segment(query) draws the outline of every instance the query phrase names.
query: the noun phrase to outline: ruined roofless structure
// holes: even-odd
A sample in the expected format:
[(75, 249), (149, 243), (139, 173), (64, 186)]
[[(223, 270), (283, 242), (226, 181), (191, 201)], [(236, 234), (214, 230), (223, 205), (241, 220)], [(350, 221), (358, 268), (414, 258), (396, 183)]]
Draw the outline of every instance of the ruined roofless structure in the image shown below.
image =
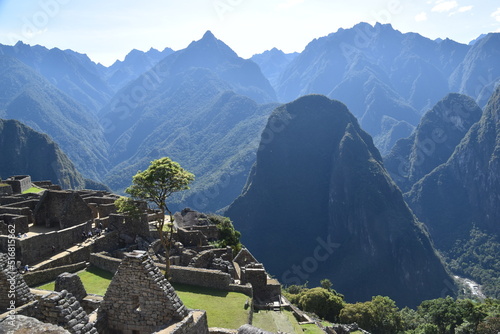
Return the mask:
[(109, 286), (98, 311), (98, 328), (100, 333), (144, 334), (159, 331), (163, 333), (163, 329), (170, 327), (164, 333), (201, 334), (209, 334), (205, 311), (193, 311), (186, 308), (168, 281), (159, 270), (145, 251), (134, 251), (129, 253), (125, 253), (125, 257), (121, 263)]

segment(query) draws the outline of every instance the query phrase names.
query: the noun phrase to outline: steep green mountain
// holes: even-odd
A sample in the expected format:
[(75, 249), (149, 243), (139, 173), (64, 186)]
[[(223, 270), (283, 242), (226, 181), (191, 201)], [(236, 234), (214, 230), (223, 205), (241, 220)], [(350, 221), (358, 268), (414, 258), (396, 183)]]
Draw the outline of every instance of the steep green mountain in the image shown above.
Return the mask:
[(112, 90), (104, 80), (101, 68), (90, 60), (86, 55), (70, 50), (61, 50), (57, 48), (49, 49), (39, 45), (32, 46), (19, 42), (13, 46), (0, 45), (0, 55), (4, 55), (13, 57), (30, 67), (41, 75), (53, 85), (80, 103), (94, 113), (107, 103), (113, 94)]
[(299, 54), (296, 52), (287, 54), (277, 48), (273, 48), (262, 53), (253, 55), (250, 59), (259, 65), (263, 74), (264, 74), (269, 81), (272, 86), (276, 87), (279, 81), (279, 77), (288, 64)]
[(408, 203), (417, 215), (428, 227), (436, 244), (440, 249), (449, 250), (454, 244), (456, 240), (467, 239), (470, 231), (474, 225), (483, 231), (498, 235), (500, 231), (500, 200), (498, 196), (500, 184), (500, 88), (497, 88), (487, 105), (479, 121), (472, 126), (457, 146), (448, 160), (418, 181), (406, 195)]
[(442, 250), (452, 263), (452, 269), (459, 274), (472, 278), (484, 285), (484, 291), (492, 297), (500, 297), (500, 263), (497, 259), (500, 246), (500, 199), (498, 195), (500, 190), (500, 87), (498, 87), (490, 99), (479, 121), (472, 126), (457, 146), (449, 159), (417, 182), (405, 196), (415, 213), (427, 226), (437, 247)]
[(60, 185), (64, 188), (79, 189), (87, 187), (85, 181), (82, 175), (78, 172), (73, 164), (69, 159), (47, 135), (40, 133), (17, 121), (0, 119), (0, 178), (5, 178), (15, 175), (31, 175), (33, 181), (50, 180), (52, 183)]
[(171, 48), (166, 48), (162, 51), (152, 48), (146, 52), (134, 49), (128, 54), (123, 61), (118, 60), (109, 67), (105, 69), (105, 74), (106, 80), (110, 87), (115, 91), (117, 91), (133, 80), (137, 79), (140, 75), (149, 70), (160, 61), (167, 56), (174, 52)]
[(403, 192), (410, 190), (411, 186), (438, 166), (446, 162), (471, 126), (481, 118), (482, 111), (473, 99), (467, 96), (453, 93), (446, 96), (424, 115), (414, 133), (407, 138), (399, 140), (388, 155), (384, 159), (384, 163), (391, 176), (396, 182)]
[(35, 71), (19, 61), (9, 56), (0, 56), (0, 118), (16, 119), (33, 128), (34, 130), (48, 134), (61, 148), (75, 164), (85, 177), (96, 180), (100, 180), (107, 170), (107, 145), (101, 128), (95, 116), (71, 98), (56, 88)]
[(111, 144), (109, 159), (114, 167), (106, 176), (106, 183), (116, 191), (121, 191), (130, 184), (132, 176), (140, 169), (146, 168), (151, 160), (164, 156), (168, 156), (198, 176), (189, 191), (175, 198), (174, 206), (178, 203), (181, 210), (185, 205), (197, 210), (214, 211), (226, 206), (241, 192), (254, 159), (259, 139), (267, 118), (276, 104), (259, 104), (245, 94), (266, 101), (274, 92), (256, 64), (251, 61), (241, 59), (226, 45), (207, 32), (201, 40), (193, 43), (185, 49), (172, 54), (122, 89), (108, 106), (102, 110), (101, 122), (106, 125), (106, 136)]
[(285, 284), (319, 283), (320, 279), (329, 278), (336, 290), (344, 294), (349, 301), (365, 301), (378, 294), (390, 296), (400, 305), (417, 306), (421, 301), (453, 293), (453, 281), (444, 268), (424, 230), (404, 201), (401, 193), (384, 168), (381, 157), (370, 136), (361, 129), (356, 119), (342, 103), (317, 95), (311, 95), (277, 108), (273, 112), (263, 133), (256, 160), (244, 191), (231, 205), (225, 214), (233, 220), (236, 228), (242, 232), (242, 242), (251, 249), (255, 256), (263, 259), (267, 270)]

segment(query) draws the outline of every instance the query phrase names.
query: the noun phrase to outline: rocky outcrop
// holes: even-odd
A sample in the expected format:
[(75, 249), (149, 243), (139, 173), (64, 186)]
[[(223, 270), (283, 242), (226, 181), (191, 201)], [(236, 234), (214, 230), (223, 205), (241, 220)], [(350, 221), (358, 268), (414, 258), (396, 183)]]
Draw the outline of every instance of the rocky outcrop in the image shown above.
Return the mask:
[(439, 102), (423, 116), (417, 128), (409, 138), (399, 140), (388, 156), (384, 157), (384, 163), (392, 178), (404, 192), (410, 190), (411, 186), (438, 166), (446, 162), (471, 126), (481, 118), (482, 111), (473, 99), (467, 96), (453, 93), (448, 95)]
[(471, 127), (454, 151), (449, 160), (418, 181), (406, 195), (409, 204), (417, 215), (428, 227), (438, 247), (447, 251), (458, 239), (468, 239), (470, 231), (474, 224), (480, 229), (498, 236), (500, 232), (500, 197), (498, 196), (500, 187), (500, 86), (492, 96), (479, 121)]
[(56, 184), (60, 185), (64, 188), (71, 188), (76, 189), (85, 187), (85, 181), (83, 177), (76, 169), (71, 161), (47, 135), (40, 133), (25, 125), (15, 120), (4, 120), (0, 119), (0, 177), (6, 178), (12, 175), (18, 175), (20, 174), (31, 175), (33, 180), (49, 180)]
[(436, 298), (453, 291), (453, 281), (444, 268), (425, 232), (405, 203), (401, 193), (384, 168), (381, 157), (370, 136), (361, 129), (356, 119), (342, 103), (317, 95), (303, 97), (274, 110), (263, 134), (256, 161), (243, 193), (225, 212), (234, 222), (236, 228), (242, 232), (243, 242), (259, 258), (266, 259), (264, 264), (270, 273), (277, 276), (283, 284), (302, 284), (308, 281), (313, 285), (328, 277), (336, 290), (346, 295), (347, 301), (366, 300), (377, 294), (390, 296), (400, 305), (416, 306), (423, 300)]
[(21, 315), (13, 315), (6, 318), (2, 321), (0, 321), (1, 333), (22, 334), (26, 333), (35, 334), (69, 334), (70, 332), (59, 326), (51, 324), (44, 323), (34, 318)]

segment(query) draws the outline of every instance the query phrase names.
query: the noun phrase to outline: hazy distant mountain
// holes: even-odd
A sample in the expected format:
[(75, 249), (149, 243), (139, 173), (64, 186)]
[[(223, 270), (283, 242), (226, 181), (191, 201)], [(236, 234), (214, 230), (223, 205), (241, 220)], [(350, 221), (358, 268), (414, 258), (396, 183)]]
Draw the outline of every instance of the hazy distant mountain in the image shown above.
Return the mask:
[(500, 200), (498, 196), (500, 188), (500, 93), (500, 87), (492, 96), (479, 121), (473, 125), (458, 145), (449, 159), (418, 181), (407, 195), (407, 201), (417, 215), (428, 227), (438, 247), (447, 250), (451, 248), (457, 240), (467, 237), (473, 225), (499, 236), (500, 206)]
[(382, 138), (389, 129), (381, 124), (387, 116), (398, 122), (403, 121), (416, 126), (422, 113), (429, 109), (448, 93), (455, 92), (466, 94), (477, 100), (480, 106), (484, 105), (500, 76), (498, 39), (500, 34), (490, 34), (472, 46), (457, 43), (448, 39), (434, 41), (414, 33), (402, 33), (394, 29), (389, 25), (360, 23), (349, 29), (340, 29), (335, 33), (311, 41), (302, 53), (295, 58), (282, 72), (276, 90), (280, 101), (290, 101), (306, 94), (317, 93), (343, 101), (360, 121), (363, 128), (373, 136), (377, 144), (386, 142), (386, 138)]
[(279, 81), (279, 77), (285, 68), (299, 53), (296, 52), (287, 54), (280, 50), (273, 48), (262, 53), (253, 55), (250, 59), (259, 65), (263, 73), (269, 81), (272, 86), (276, 87)]
[[(181, 194), (182, 205), (201, 210), (213, 211), (228, 205), (240, 192), (254, 160), (260, 134), (267, 118), (276, 104), (260, 105), (247, 96), (252, 96), (260, 100), (270, 100), (274, 93), (270, 85), (254, 62), (240, 58), (226, 45), (207, 32), (201, 40), (193, 43), (187, 48), (172, 54), (122, 89), (108, 106), (103, 109), (101, 121), (108, 125), (106, 135), (111, 144), (110, 159), (114, 167), (107, 176), (108, 185), (115, 190), (121, 190), (130, 184), (132, 176), (140, 169), (145, 169), (151, 160), (164, 156), (170, 157), (195, 174), (197, 178), (190, 191)], [(139, 100), (134, 99), (138, 90), (144, 94)]]
[(301, 284), (307, 281), (314, 285), (324, 278), (329, 278), (336, 290), (344, 294), (349, 301), (365, 301), (378, 294), (390, 296), (400, 305), (417, 306), (422, 300), (440, 297), (446, 292), (453, 294), (445, 285), (453, 286), (453, 281), (438, 258), (428, 237), (407, 206), (400, 191), (384, 169), (381, 157), (370, 136), (360, 128), (356, 119), (341, 102), (330, 100), (323, 96), (314, 95), (303, 97), (293, 102), (277, 108), (270, 117), (264, 133), (273, 133), (271, 141), (263, 134), (256, 161), (244, 190), (225, 213), (234, 221), (236, 228), (242, 232), (243, 243), (250, 248), (256, 257), (262, 258), (267, 269), (284, 284)]
[(149, 70), (161, 60), (174, 52), (171, 48), (166, 48), (162, 51), (152, 48), (146, 52), (134, 49), (128, 54), (123, 61), (118, 60), (105, 70), (107, 81), (111, 88), (117, 91), (133, 80), (137, 79), (140, 75)]
[(498, 60), (500, 59), (500, 33), (490, 33), (472, 46), (467, 53), (464, 60), (455, 70), (449, 79), (451, 89), (475, 98), (480, 106), (484, 107), (497, 85), (500, 84), (500, 68)]
[(458, 94), (449, 94), (424, 115), (414, 133), (408, 138), (399, 140), (384, 160), (385, 165), (394, 180), (404, 192), (410, 190), (411, 186), (438, 166), (446, 162), (471, 126), (481, 118), (482, 111), (472, 98)]
[(0, 55), (7, 55), (19, 60), (39, 73), (53, 85), (95, 113), (111, 98), (113, 92), (103, 80), (103, 73), (100, 72), (99, 66), (92, 62), (86, 55), (80, 54), (71, 50), (61, 50), (57, 48), (49, 49), (38, 45), (32, 46), (19, 42), (13, 46), (0, 45)]
[(471, 40), (468, 44), (469, 45), (473, 45), (486, 36), (488, 34), (481, 34), (475, 39)]
[(15, 175), (31, 175), (33, 181), (51, 180), (54, 184), (58, 184), (65, 188), (69, 188), (78, 189), (85, 188), (85, 181), (83, 177), (76, 169), (71, 161), (47, 135), (37, 132), (21, 123), (14, 120), (6, 120), (0, 119), (0, 178), (6, 178)]
[(0, 56), (0, 118), (16, 119), (33, 128), (34, 130), (48, 134), (72, 160), (80, 171), (88, 178), (99, 180), (105, 174), (107, 167), (107, 144), (103, 135), (102, 129), (94, 115), (80, 105), (74, 100), (56, 88), (34, 70), (14, 58), (7, 56)]

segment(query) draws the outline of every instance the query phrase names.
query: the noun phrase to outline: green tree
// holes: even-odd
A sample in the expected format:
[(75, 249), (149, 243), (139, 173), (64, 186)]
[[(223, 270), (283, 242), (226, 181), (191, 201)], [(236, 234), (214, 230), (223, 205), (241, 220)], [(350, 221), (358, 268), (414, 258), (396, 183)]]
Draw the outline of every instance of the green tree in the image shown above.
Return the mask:
[[(132, 185), (124, 191), (136, 200), (142, 200), (154, 205), (160, 210), (161, 216), (157, 222), (156, 227), (161, 242), (164, 247), (166, 254), (166, 269), (165, 276), (168, 277), (170, 270), (170, 263), (169, 256), (173, 238), (174, 231), (173, 218), (172, 213), (167, 206), (166, 201), (173, 193), (189, 189), (189, 185), (194, 179), (194, 175), (181, 167), (178, 163), (173, 161), (169, 157), (164, 157), (151, 162), (149, 167), (145, 170), (134, 175), (132, 179)], [(168, 212), (170, 219), (164, 231), (166, 211)]]
[(209, 215), (209, 220), (216, 225), (219, 232), (219, 239), (216, 244), (217, 247), (225, 247), (230, 246), (233, 250), (234, 254), (237, 254), (241, 250), (242, 246), (240, 242), (241, 233), (236, 230), (235, 229), (231, 221), (228, 217), (224, 217), (219, 215)]
[(464, 314), (463, 309), (459, 307), (459, 304), (453, 298), (449, 297), (423, 301), (418, 308), (418, 312), (430, 323), (435, 324), (439, 329), (439, 334), (454, 334), (455, 328), (463, 322)]
[(306, 290), (301, 293), (298, 302), (299, 307), (305, 311), (314, 313), (323, 319), (334, 322), (338, 321), (338, 317), (344, 305), (343, 298), (335, 293), (320, 287), (310, 289)]
[(114, 202), (118, 212), (127, 214), (128, 215), (134, 217), (138, 217), (144, 211), (140, 209), (140, 208), (137, 202), (138, 201), (135, 201), (129, 197), (121, 196)]
[(326, 278), (320, 281), (320, 286), (325, 289), (329, 291), (331, 290), (332, 284), (330, 280)]
[(388, 297), (378, 296), (374, 296), (372, 300), (364, 303), (348, 304), (343, 309), (340, 314), (340, 321), (343, 323), (351, 323), (356, 322), (362, 328), (374, 334), (386, 334), (397, 333), (402, 327), (402, 323), (401, 316), (395, 302)]

